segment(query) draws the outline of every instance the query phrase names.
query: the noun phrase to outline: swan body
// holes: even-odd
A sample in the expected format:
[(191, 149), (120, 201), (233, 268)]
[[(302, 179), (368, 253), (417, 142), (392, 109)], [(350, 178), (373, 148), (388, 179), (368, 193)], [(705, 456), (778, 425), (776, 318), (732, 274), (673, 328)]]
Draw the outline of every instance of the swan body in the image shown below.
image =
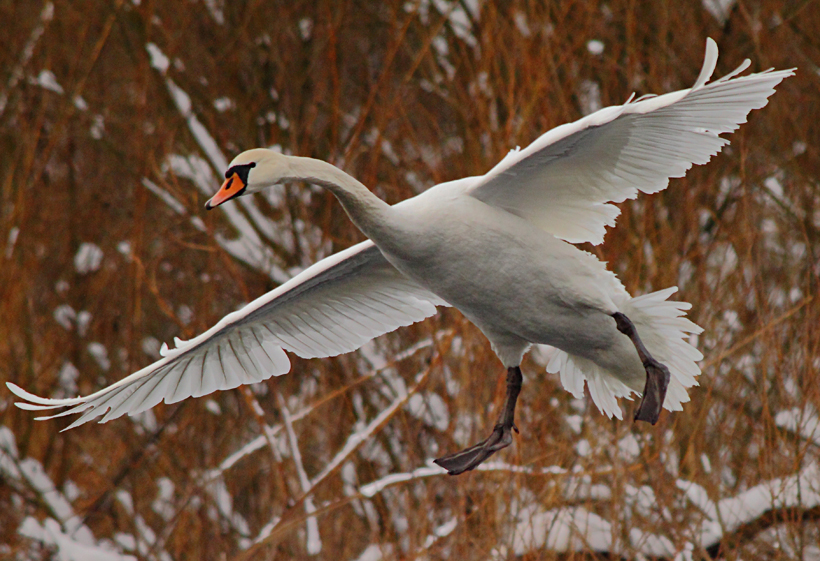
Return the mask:
[(455, 306), (483, 332), (508, 371), (507, 402), (492, 437), (439, 463), (455, 474), (473, 467), (510, 442), (515, 402), (521, 386), (520, 360), (533, 343), (556, 347), (546, 370), (560, 373), (564, 387), (581, 398), (585, 382), (595, 403), (604, 414), (622, 418), (616, 398), (644, 394), (636, 418), (656, 422), (661, 406), (673, 411), (689, 400), (686, 389), (696, 384), (701, 354), (685, 340), (702, 329), (684, 317), (687, 303), (667, 301), (676, 287), (633, 298), (598, 259), (571, 244), (583, 242), (600, 243), (619, 212), (612, 203), (666, 188), (669, 177), (682, 177), (693, 164), (704, 164), (729, 141), (718, 135), (735, 130), (752, 109), (764, 107), (775, 86), (794, 71), (767, 71), (737, 78), (750, 62), (723, 78), (708, 84), (717, 60), (717, 46), (708, 38), (703, 70), (692, 88), (610, 107), (549, 131), (523, 150), (514, 150), (485, 175), (444, 183), (390, 207), (359, 182), (328, 163), (256, 149), (240, 153), (231, 163), (221, 190), (205, 205), (210, 209), (239, 196), (292, 180), (312, 182), (330, 190), (369, 240), (322, 260), (278, 288), (230, 314), (200, 336), (163, 349), (161, 360), (89, 396), (70, 399), (43, 399), (8, 382), (9, 389), (26, 401), (16, 405), (33, 411), (68, 407), (54, 416), (81, 413), (68, 429), (102, 416), (101, 422), (148, 409), (163, 400), (170, 403), (286, 373), (291, 367), (284, 349), (303, 357), (331, 356), (354, 350), (372, 338), (433, 315), (437, 306)]

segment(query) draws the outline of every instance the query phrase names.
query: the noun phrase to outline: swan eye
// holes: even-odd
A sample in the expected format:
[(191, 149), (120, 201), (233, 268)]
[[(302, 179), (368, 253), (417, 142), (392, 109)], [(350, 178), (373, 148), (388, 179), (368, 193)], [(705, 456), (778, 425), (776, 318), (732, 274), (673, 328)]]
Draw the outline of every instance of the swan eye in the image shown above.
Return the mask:
[(233, 174), (237, 174), (244, 184), (248, 184), (248, 174), (252, 168), (256, 167), (256, 162), (251, 162), (247, 164), (240, 164), (232, 166), (225, 172), (225, 179), (227, 179), (233, 175)]

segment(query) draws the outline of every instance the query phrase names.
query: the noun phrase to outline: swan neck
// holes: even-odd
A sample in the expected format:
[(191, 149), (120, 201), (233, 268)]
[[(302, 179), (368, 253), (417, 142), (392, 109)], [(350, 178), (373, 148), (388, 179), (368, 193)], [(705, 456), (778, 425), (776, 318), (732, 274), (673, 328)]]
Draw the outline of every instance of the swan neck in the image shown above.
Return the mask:
[(333, 165), (323, 161), (310, 158), (293, 156), (291, 168), (294, 173), (293, 179), (301, 180), (318, 185), (328, 190), (337, 198), (352, 221), (363, 233), (377, 243), (384, 233), (383, 231), (390, 223), (391, 206), (380, 199), (365, 186), (357, 180)]

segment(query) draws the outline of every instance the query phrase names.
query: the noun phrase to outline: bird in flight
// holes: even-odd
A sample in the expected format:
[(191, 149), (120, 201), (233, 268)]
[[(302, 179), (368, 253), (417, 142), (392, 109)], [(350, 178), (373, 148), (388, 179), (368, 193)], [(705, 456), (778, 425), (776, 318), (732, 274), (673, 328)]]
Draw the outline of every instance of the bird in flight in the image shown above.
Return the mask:
[(36, 411), (68, 408), (48, 418), (80, 413), (68, 429), (102, 416), (100, 423), (149, 409), (161, 401), (172, 403), (284, 374), (291, 369), (285, 350), (305, 358), (333, 356), (355, 350), (371, 339), (436, 314), (436, 306), (454, 306), (485, 334), (507, 372), (506, 399), (497, 423), (486, 440), (434, 461), (453, 475), (471, 470), (511, 443), (517, 399), (522, 386), (521, 359), (534, 343), (556, 348), (547, 366), (574, 395), (583, 395), (584, 382), (602, 413), (622, 418), (616, 398), (641, 395), (634, 419), (656, 424), (662, 409), (680, 410), (698, 376), (701, 353), (687, 343), (687, 334), (703, 331), (684, 316), (690, 304), (667, 300), (676, 287), (633, 298), (600, 260), (572, 244), (587, 242), (599, 245), (620, 211), (612, 204), (665, 189), (670, 178), (683, 176), (693, 164), (705, 164), (729, 142), (719, 134), (735, 131), (751, 111), (765, 106), (775, 87), (794, 70), (766, 71), (739, 77), (750, 64), (748, 60), (726, 77), (708, 83), (717, 63), (717, 44), (708, 38), (703, 68), (692, 88), (657, 96), (648, 96), (604, 109), (545, 133), (523, 150), (513, 150), (486, 174), (443, 183), (391, 207), (354, 178), (327, 162), (257, 148), (241, 153), (229, 165), (222, 188), (206, 203), (207, 210), (283, 182), (302, 181), (321, 186), (335, 195), (352, 221), (370, 239), (322, 260), (189, 341), (175, 340), (175, 348), (162, 347), (162, 359), (88, 396), (69, 399), (50, 399), (37, 396), (7, 381), (8, 388), (24, 401), (17, 406)]

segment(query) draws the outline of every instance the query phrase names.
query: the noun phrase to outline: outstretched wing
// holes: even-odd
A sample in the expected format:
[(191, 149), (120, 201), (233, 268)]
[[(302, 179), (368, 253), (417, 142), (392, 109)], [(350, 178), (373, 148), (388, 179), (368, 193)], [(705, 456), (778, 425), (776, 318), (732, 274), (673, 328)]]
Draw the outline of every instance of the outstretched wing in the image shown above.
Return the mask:
[(283, 350), (289, 350), (304, 358), (332, 356), (354, 350), (373, 338), (435, 314), (437, 305), (448, 304), (406, 277), (387, 262), (376, 246), (368, 240), (319, 262), (276, 289), (250, 303), (241, 310), (227, 315), (208, 331), (189, 341), (176, 340), (176, 349), (162, 348), (162, 359), (110, 386), (88, 396), (69, 399), (47, 399), (32, 394), (7, 381), (8, 389), (28, 402), (17, 403), (18, 407), (30, 410), (46, 410), (65, 407), (71, 408), (44, 419), (78, 413), (83, 414), (67, 428), (73, 428), (100, 416), (102, 422), (149, 409), (163, 400), (170, 403), (264, 380), (273, 375), (281, 375), (290, 371), (290, 362)]
[(554, 236), (573, 243), (589, 242), (596, 244), (603, 242), (606, 226), (613, 226), (620, 209), (610, 203), (636, 197), (638, 192), (654, 193), (667, 188), (669, 177), (683, 177), (693, 164), (704, 164), (730, 142), (717, 135), (736, 130), (751, 110), (765, 106), (776, 85), (795, 70), (768, 71), (735, 78), (751, 64), (747, 60), (731, 74), (706, 85), (715, 68), (718, 52), (715, 42), (707, 38), (705, 59), (700, 75), (692, 88), (602, 109), (578, 121), (557, 127), (543, 135), (522, 151), (513, 151), (476, 183), (469, 192), (473, 197), (527, 219)]

